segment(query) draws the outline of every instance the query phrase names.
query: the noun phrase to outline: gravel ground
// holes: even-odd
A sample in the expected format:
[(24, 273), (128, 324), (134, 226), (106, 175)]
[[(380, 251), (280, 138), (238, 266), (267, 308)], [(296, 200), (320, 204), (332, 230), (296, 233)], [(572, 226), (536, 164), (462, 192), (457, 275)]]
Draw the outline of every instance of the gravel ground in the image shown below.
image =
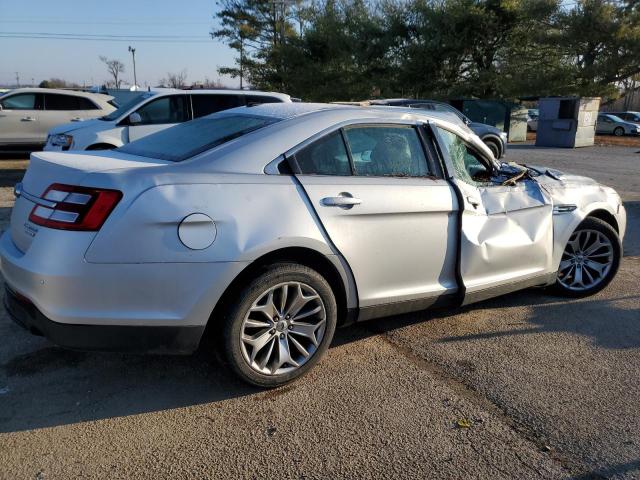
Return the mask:
[[(73, 352), (58, 349), (43, 339), (25, 333), (0, 314), (0, 479), (90, 478), (552, 478), (640, 478), (640, 384), (640, 179), (640, 155), (628, 147), (598, 147), (576, 150), (538, 149), (522, 145), (509, 148), (508, 159), (535, 165), (545, 165), (593, 177), (618, 189), (628, 207), (629, 225), (621, 271), (609, 288), (592, 298), (568, 301), (532, 289), (465, 308), (393, 317), (340, 330), (326, 359), (302, 381), (268, 393), (241, 385), (203, 351), (191, 357), (163, 357)], [(10, 192), (26, 161), (0, 160), (0, 225), (6, 228), (12, 199)]]

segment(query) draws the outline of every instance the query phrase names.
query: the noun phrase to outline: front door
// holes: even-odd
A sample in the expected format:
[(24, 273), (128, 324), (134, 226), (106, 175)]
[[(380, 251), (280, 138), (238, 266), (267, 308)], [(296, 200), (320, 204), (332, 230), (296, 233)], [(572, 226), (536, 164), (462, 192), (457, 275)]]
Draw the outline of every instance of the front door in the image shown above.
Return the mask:
[(13, 95), (9, 94), (0, 98), (0, 105), (2, 105), (2, 110), (0, 110), (0, 144), (36, 144), (44, 141), (42, 137), (46, 134), (46, 130), (43, 129), (40, 124), (42, 112), (42, 94), (28, 92)]
[(455, 212), (458, 208), (454, 190), (444, 179), (437, 178), (426, 156), (416, 127), (412, 125), (370, 125), (353, 125), (326, 135), (298, 152), (292, 158), (297, 176), (331, 241), (349, 264), (355, 279), (360, 305), (365, 313), (369, 307), (415, 301), (428, 301), (456, 291), (455, 265), (456, 257)]
[(169, 95), (152, 100), (145, 104), (136, 111), (140, 117), (140, 123), (132, 124), (128, 127), (128, 139), (130, 142), (170, 127), (178, 123), (184, 122), (191, 119), (191, 114), (187, 95), (181, 94)]
[(503, 185), (492, 179), (493, 165), (481, 152), (455, 133), (436, 126), (442, 153), (450, 166), (453, 181), (461, 194), (463, 204), (460, 239), (460, 271), (466, 294), (465, 303), (482, 299), (539, 282), (552, 272), (553, 223), (551, 197), (532, 179), (523, 179), (512, 185)]

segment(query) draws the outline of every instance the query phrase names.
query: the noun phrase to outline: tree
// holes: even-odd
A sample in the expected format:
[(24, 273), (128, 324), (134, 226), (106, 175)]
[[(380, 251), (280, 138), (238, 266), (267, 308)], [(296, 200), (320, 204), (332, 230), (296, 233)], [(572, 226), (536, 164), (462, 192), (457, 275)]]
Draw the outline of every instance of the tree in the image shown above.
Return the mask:
[(78, 84), (73, 82), (69, 82), (65, 80), (57, 78), (50, 78), (50, 79), (42, 81), (39, 85), (40, 88), (78, 88), (79, 86)]
[(168, 72), (166, 78), (161, 80), (160, 83), (165, 86), (173, 88), (182, 88), (186, 86), (187, 74), (187, 70), (183, 70), (180, 72), (174, 73)]
[(304, 23), (303, 0), (222, 0), (217, 3), (222, 9), (214, 16), (219, 22), (219, 27), (211, 31), (211, 38), (224, 40), (230, 47), (239, 53), (234, 62), (235, 66), (223, 66), (218, 69), (218, 73), (229, 75), (235, 78), (240, 77), (241, 88), (247, 80), (253, 85), (261, 88), (282, 89), (284, 85), (284, 77), (285, 61), (282, 55), (282, 49), (289, 39), (299, 35), (293, 24), (297, 22), (301, 29)]
[(106, 66), (109, 73), (113, 78), (113, 84), (116, 88), (120, 88), (121, 82), (120, 75), (125, 72), (125, 66), (120, 60), (114, 59), (109, 59), (105, 56), (100, 56), (99, 58)]
[(584, 95), (595, 95), (616, 94), (614, 84), (629, 79), (640, 72), (640, 5), (634, 1), (596, 0), (578, 0), (575, 9), (559, 12), (554, 27), (547, 40), (557, 48), (564, 55), (566, 72), (571, 79), (571, 87), (577, 93)]

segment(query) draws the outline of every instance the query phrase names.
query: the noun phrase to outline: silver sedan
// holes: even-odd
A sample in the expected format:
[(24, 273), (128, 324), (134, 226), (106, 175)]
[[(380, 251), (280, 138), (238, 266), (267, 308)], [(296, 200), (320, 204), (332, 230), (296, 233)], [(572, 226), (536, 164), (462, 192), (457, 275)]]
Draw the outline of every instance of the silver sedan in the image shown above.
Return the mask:
[(543, 168), (497, 162), (484, 144), (455, 115), (407, 109), (293, 103), (238, 108), (185, 123), (108, 152), (35, 152), (22, 183), (17, 185), (10, 229), (0, 239), (1, 269), (7, 284), (6, 307), (17, 322), (63, 346), (86, 349), (189, 353), (195, 350), (206, 332), (225, 353), (229, 366), (244, 380), (263, 387), (282, 385), (309, 371), (327, 350), (337, 325), (445, 305), (463, 305), (528, 287), (545, 286), (562, 295), (581, 296), (593, 294), (609, 284), (618, 268), (626, 222), (625, 211), (617, 192), (590, 179)]

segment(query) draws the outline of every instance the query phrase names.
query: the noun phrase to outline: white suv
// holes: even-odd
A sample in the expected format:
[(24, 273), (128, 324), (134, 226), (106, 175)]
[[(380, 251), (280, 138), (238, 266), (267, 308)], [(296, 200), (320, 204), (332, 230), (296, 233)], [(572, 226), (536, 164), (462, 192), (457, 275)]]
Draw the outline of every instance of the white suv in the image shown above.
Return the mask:
[(292, 102), (291, 96), (279, 93), (238, 90), (191, 90), (164, 89), (146, 92), (110, 114), (92, 121), (81, 124), (68, 123), (54, 128), (50, 131), (44, 151), (92, 150), (103, 150), (116, 148), (128, 143), (177, 124), (220, 111), (240, 106), (249, 106), (266, 103)]
[(26, 147), (41, 146), (46, 142), (48, 130), (58, 125), (69, 122), (75, 122), (74, 126), (80, 126), (83, 120), (96, 118), (114, 111), (116, 107), (111, 96), (85, 92), (40, 88), (19, 88), (11, 91), (0, 97), (0, 146), (11, 149), (22, 149)]

